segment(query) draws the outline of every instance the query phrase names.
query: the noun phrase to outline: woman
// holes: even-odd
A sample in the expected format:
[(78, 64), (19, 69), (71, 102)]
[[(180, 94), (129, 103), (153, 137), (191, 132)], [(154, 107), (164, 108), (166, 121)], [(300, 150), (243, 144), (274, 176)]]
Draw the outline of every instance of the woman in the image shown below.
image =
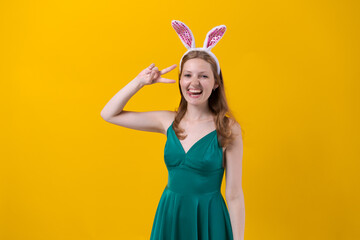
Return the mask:
[[(169, 173), (168, 182), (161, 196), (154, 219), (150, 239), (181, 240), (211, 239), (220, 240), (244, 240), (245, 210), (241, 179), (242, 175), (242, 139), (241, 128), (228, 108), (221, 71), (217, 71), (218, 66), (213, 57), (204, 51), (193, 50), (184, 55), (180, 63), (179, 86), (181, 97), (179, 108), (175, 111), (155, 111), (143, 112), (123, 111), (124, 106), (132, 96), (144, 86), (156, 83), (175, 83), (175, 80), (168, 79), (161, 77), (175, 68), (176, 64), (160, 71), (152, 64), (141, 72), (138, 76), (118, 92), (106, 105), (100, 114), (105, 121), (125, 127), (138, 130), (162, 133), (167, 136), (164, 152), (165, 163)], [(220, 190), (222, 179), (226, 167), (226, 192), (227, 208)]]

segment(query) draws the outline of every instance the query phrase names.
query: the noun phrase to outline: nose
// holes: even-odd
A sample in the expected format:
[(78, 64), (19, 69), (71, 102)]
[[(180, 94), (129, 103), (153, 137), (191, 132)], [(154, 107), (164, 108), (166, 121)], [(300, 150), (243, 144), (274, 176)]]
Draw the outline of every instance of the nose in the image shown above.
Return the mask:
[(194, 83), (199, 83), (200, 81), (198, 77), (194, 76), (192, 77), (191, 78), (191, 82)]

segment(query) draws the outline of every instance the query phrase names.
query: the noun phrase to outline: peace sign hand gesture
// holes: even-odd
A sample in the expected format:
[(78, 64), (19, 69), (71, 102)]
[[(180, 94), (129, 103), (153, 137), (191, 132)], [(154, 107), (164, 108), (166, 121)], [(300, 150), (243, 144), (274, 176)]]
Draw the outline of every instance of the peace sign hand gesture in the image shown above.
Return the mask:
[(171, 66), (160, 71), (158, 69), (153, 62), (149, 67), (145, 68), (144, 70), (140, 72), (138, 76), (136, 77), (141, 84), (144, 85), (150, 85), (154, 83), (174, 83), (177, 81), (171, 79), (163, 78), (160, 76), (169, 72), (175, 68), (176, 68), (177, 65), (175, 64)]

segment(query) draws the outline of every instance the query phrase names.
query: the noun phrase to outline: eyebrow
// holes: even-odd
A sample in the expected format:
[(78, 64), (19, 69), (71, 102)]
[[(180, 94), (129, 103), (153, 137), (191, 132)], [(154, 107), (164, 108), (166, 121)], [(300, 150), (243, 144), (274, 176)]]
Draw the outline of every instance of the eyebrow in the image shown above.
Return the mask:
[[(183, 72), (188, 72), (193, 73), (191, 71), (187, 70), (186, 70)], [(198, 72), (201, 73), (207, 73), (207, 71), (200, 71), (202, 72)]]

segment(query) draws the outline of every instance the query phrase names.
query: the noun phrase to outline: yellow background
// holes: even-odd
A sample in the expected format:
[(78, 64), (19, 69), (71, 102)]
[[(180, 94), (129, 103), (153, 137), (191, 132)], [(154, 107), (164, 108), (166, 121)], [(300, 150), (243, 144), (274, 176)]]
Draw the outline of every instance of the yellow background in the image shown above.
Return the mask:
[[(101, 110), (112, 96), (153, 62), (161, 69), (178, 63), (186, 49), (171, 26), (171, 20), (175, 19), (185, 22), (194, 34), (196, 47), (202, 47), (207, 31), (222, 23), (228, 28), (223, 38), (212, 50), (218, 58), (222, 69), (229, 103), (244, 131), (243, 182), (246, 213), (245, 240), (273, 239), (277, 240), (360, 239), (359, 147), (360, 97), (359, 1), (318, 1), (313, 0), (277, 1), (140, 1), (0, 1), (1, 152), (0, 179), (0, 239), (15, 240), (149, 239), (155, 212), (161, 194), (167, 182), (167, 171), (163, 159), (164, 135), (127, 129), (106, 122), (100, 116)], [(146, 86), (131, 99), (124, 109), (133, 111), (174, 110), (178, 105), (180, 98), (177, 83)], [(177, 79), (178, 67), (164, 77)], [(221, 189), (224, 195), (225, 185), (224, 181)]]

